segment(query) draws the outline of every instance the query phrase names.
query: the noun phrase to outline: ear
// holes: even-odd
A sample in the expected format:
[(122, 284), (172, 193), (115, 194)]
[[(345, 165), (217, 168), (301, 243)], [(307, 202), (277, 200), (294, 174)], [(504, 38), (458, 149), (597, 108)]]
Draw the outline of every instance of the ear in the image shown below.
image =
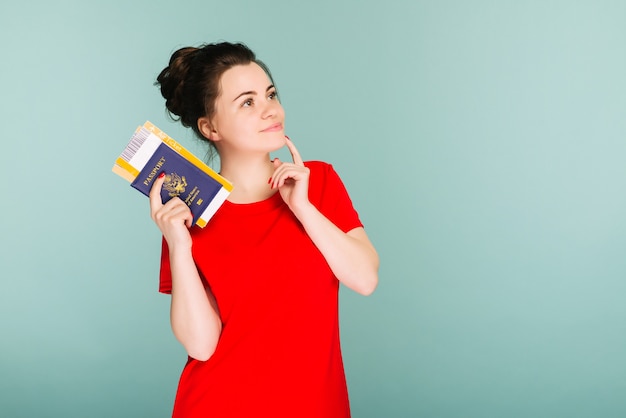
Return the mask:
[(212, 125), (207, 117), (202, 117), (198, 119), (197, 124), (198, 128), (202, 135), (210, 141), (216, 142), (220, 140), (220, 138), (217, 132)]

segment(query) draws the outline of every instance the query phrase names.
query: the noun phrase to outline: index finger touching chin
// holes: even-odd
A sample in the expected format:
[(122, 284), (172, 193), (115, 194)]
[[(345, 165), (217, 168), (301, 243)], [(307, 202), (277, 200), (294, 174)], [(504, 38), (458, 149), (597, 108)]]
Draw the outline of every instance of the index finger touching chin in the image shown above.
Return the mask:
[(286, 144), (292, 156), (294, 164), (302, 166), (304, 165), (303, 161), (298, 151), (293, 143), (288, 136), (285, 136), (286, 140)]

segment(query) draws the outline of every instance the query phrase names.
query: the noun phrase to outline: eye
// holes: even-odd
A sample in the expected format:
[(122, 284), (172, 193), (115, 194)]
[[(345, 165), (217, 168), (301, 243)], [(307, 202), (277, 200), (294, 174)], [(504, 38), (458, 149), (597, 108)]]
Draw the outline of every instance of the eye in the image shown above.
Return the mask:
[(274, 100), (279, 98), (278, 97), (277, 90), (276, 92), (275, 90), (271, 92), (268, 96), (269, 101), (270, 100)]
[(253, 105), (253, 99), (251, 98), (249, 98), (242, 103), (242, 107), (249, 107)]

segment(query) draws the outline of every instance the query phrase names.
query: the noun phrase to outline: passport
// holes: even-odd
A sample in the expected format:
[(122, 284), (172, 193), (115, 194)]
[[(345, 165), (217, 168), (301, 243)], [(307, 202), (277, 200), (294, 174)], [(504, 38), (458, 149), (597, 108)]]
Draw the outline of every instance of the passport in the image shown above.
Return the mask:
[(160, 173), (165, 172), (165, 179), (161, 192), (161, 196), (164, 203), (175, 197), (179, 198), (188, 205), (193, 216), (194, 223), (200, 227), (204, 227), (226, 199), (232, 190), (232, 184), (154, 125), (148, 121), (142, 126), (138, 127), (124, 150), (115, 162), (112, 171), (128, 181), (131, 186), (143, 194), (148, 196), (154, 181)]

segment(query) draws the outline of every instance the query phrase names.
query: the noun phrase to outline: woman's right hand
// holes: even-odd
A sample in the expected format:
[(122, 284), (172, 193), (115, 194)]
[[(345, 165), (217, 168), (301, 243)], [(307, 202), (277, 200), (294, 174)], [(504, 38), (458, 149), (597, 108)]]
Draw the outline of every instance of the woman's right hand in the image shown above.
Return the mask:
[(151, 217), (161, 231), (168, 244), (170, 251), (174, 248), (182, 248), (186, 247), (191, 248), (191, 238), (189, 230), (193, 224), (193, 217), (189, 208), (180, 198), (176, 197), (163, 204), (161, 196), (162, 187), (165, 180), (165, 173), (161, 173), (154, 182), (149, 195)]

